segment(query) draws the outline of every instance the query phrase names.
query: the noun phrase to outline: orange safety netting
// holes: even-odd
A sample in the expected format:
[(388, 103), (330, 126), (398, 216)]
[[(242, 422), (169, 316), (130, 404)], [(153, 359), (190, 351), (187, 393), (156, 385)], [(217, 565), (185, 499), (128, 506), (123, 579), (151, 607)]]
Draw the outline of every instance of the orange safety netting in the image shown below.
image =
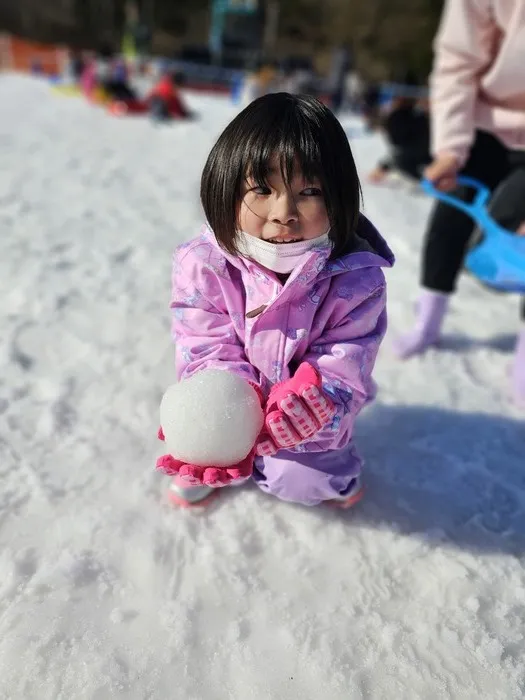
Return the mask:
[(63, 47), (35, 42), (6, 34), (0, 34), (0, 69), (28, 72), (37, 64), (42, 71), (47, 74), (56, 74), (62, 71), (66, 53)]

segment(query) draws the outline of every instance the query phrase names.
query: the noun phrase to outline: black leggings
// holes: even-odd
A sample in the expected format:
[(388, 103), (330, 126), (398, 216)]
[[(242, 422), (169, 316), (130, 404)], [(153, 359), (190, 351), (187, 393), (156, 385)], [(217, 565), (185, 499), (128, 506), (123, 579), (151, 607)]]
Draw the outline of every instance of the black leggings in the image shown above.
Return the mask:
[[(495, 192), (490, 205), (491, 214), (501, 225), (511, 230), (516, 230), (520, 224), (525, 221), (525, 151), (514, 151), (507, 149), (496, 137), (484, 132), (478, 132), (468, 160), (461, 173), (478, 179)], [(474, 224), (471, 218), (457, 209), (441, 202), (437, 202), (432, 212), (426, 233), (423, 253), (422, 286), (432, 290), (449, 293), (454, 291), (459, 273), (474, 230)], [(453, 193), (459, 198), (467, 200), (471, 197), (471, 190), (460, 187)], [(525, 320), (525, 298), (521, 307), (521, 316)]]

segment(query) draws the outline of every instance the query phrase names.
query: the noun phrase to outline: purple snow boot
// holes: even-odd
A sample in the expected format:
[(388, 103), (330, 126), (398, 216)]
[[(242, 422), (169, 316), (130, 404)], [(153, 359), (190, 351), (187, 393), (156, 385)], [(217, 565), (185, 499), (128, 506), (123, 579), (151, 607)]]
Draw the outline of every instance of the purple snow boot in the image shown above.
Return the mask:
[(428, 290), (423, 290), (417, 305), (417, 316), (416, 323), (412, 331), (395, 339), (393, 346), (394, 352), (399, 359), (407, 359), (414, 355), (423, 353), (430, 347), (436, 344), (439, 339), (442, 323), (448, 306), (449, 294)]
[(511, 388), (513, 393), (514, 399), (517, 404), (525, 408), (525, 328), (523, 328), (519, 334), (516, 346), (514, 360), (511, 373), (511, 378), (512, 384)]

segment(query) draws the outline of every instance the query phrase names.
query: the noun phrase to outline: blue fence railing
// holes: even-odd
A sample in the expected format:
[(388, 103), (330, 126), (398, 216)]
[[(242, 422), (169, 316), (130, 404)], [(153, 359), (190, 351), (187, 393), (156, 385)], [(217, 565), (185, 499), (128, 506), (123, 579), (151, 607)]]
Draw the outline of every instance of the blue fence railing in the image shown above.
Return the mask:
[(195, 79), (199, 81), (229, 85), (236, 83), (244, 78), (246, 71), (238, 69), (232, 69), (211, 65), (205, 65), (174, 59), (160, 59), (163, 67), (182, 72), (188, 79)]
[(418, 99), (423, 99), (428, 97), (428, 86), (420, 86), (408, 85), (393, 83), (383, 83), (381, 86), (381, 91), (382, 99), (389, 100), (395, 97), (412, 97)]

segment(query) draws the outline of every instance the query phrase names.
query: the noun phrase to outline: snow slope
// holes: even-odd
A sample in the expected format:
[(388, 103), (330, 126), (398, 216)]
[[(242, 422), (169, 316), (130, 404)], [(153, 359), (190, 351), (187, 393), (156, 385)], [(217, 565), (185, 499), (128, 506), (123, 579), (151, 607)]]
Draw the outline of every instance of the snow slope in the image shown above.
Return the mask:
[[(116, 120), (80, 101), (52, 96), (44, 85), (25, 77), (1, 76), (0, 93), (0, 700), (357, 700), (514, 699), (525, 695), (525, 459), (524, 415), (507, 402), (506, 373), (518, 320), (516, 300), (490, 294), (465, 277), (448, 321), (446, 348), (406, 364), (395, 363), (385, 342), (376, 374), (381, 390), (377, 403), (360, 418), (357, 439), (367, 458), (367, 499), (354, 511), (342, 515), (323, 507), (308, 509), (284, 504), (250, 487), (224, 492), (216, 506), (201, 516), (168, 508), (161, 500), (167, 482), (152, 469), (159, 447), (155, 438), (160, 397), (173, 378), (168, 311), (170, 254), (175, 244), (196, 234), (200, 223), (198, 184), (203, 161), (216, 135), (234, 113), (234, 107), (216, 98), (192, 98), (203, 117), (197, 122), (156, 128), (145, 120)], [(365, 210), (391, 242), (399, 262), (389, 275), (391, 333), (408, 325), (416, 292), (420, 244), (429, 202), (421, 196), (365, 186)], [(372, 167), (383, 149), (378, 138), (359, 135), (359, 124), (347, 122), (361, 173)]]

